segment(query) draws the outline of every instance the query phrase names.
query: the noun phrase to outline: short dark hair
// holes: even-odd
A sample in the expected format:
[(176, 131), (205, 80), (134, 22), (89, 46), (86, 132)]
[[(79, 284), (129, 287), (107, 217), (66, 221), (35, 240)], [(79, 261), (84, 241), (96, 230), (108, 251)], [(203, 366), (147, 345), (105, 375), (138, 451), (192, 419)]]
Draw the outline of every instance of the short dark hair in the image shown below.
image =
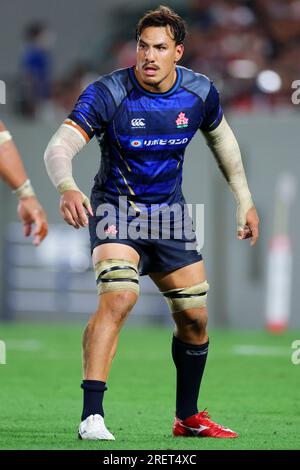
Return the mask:
[(26, 40), (30, 41), (34, 41), (38, 39), (41, 34), (47, 30), (47, 26), (44, 22), (40, 21), (36, 21), (27, 25), (24, 32), (24, 36)]
[(160, 27), (169, 26), (174, 40), (176, 45), (183, 44), (186, 35), (187, 29), (185, 21), (176, 13), (170, 8), (161, 4), (157, 9), (146, 12), (144, 16), (139, 20), (136, 31), (136, 40), (138, 41), (141, 34), (144, 29), (148, 27)]

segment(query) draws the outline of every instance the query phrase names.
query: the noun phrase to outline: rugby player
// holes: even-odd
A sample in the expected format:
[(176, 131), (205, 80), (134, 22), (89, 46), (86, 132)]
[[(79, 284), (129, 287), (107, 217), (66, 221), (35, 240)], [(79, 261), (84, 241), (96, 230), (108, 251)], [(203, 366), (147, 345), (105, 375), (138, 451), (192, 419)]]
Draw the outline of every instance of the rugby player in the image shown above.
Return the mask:
[(44, 211), (36, 197), (32, 186), (25, 171), (21, 158), (10, 133), (6, 128), (3, 122), (0, 121), (0, 175), (12, 189), (14, 194), (18, 197), (19, 201), (17, 212), (23, 223), (24, 229), (24, 234), (27, 238), (31, 233), (32, 225), (35, 224), (33, 244), (38, 246), (47, 235), (48, 229), (47, 217)]
[[(186, 30), (184, 20), (168, 7), (162, 6), (157, 9), (146, 13), (137, 25), (137, 49), (135, 66), (113, 72), (100, 78), (86, 88), (79, 98), (72, 112), (51, 139), (45, 151), (45, 161), (49, 176), (61, 195), (60, 210), (65, 221), (76, 229), (89, 225), (91, 249), (99, 297), (98, 308), (89, 321), (83, 336), (83, 359), (84, 377), (81, 386), (84, 394), (79, 436), (83, 439), (114, 440), (113, 436), (104, 423), (103, 397), (112, 361), (115, 354), (120, 330), (139, 295), (139, 275), (149, 275), (168, 302), (175, 324), (175, 329), (172, 340), (172, 355), (177, 372), (176, 411), (172, 435), (223, 438), (236, 438), (237, 433), (212, 421), (206, 410), (199, 412), (197, 402), (208, 351), (207, 313), (206, 300), (209, 287), (201, 254), (197, 250), (195, 235), (191, 222), (187, 219), (187, 230), (179, 237), (163, 237), (164, 226), (159, 226), (155, 237), (145, 237), (149, 232), (149, 225), (141, 231), (143, 236), (137, 238), (129, 226), (134, 219), (145, 222), (159, 208), (175, 207), (171, 224), (173, 232), (183, 217), (180, 209), (186, 204), (181, 188), (184, 151), (198, 128), (203, 133), (235, 197), (237, 204), (237, 234), (239, 239), (251, 238), (252, 246), (257, 241), (259, 221), (248, 186), (237, 141), (223, 114), (217, 89), (211, 80), (205, 76), (177, 65), (183, 55)], [(101, 149), (101, 166), (95, 178), (90, 201), (78, 188), (72, 176), (72, 159), (95, 135)], [(105, 215), (102, 207), (115, 209), (116, 217)], [(124, 218), (128, 228), (127, 236), (122, 235)]]

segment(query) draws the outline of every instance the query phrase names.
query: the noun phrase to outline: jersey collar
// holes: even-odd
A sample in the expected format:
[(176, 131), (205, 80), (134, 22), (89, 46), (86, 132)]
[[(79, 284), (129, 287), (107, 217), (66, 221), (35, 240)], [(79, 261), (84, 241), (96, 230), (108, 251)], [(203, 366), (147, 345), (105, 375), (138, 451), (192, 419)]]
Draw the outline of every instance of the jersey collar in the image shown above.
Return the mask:
[(129, 70), (130, 77), (134, 85), (144, 94), (148, 96), (155, 97), (167, 97), (174, 93), (178, 88), (180, 86), (182, 77), (182, 73), (180, 67), (176, 67), (177, 76), (176, 79), (175, 83), (173, 85), (167, 92), (161, 93), (150, 92), (141, 86), (136, 77), (134, 72), (135, 66), (132, 66)]

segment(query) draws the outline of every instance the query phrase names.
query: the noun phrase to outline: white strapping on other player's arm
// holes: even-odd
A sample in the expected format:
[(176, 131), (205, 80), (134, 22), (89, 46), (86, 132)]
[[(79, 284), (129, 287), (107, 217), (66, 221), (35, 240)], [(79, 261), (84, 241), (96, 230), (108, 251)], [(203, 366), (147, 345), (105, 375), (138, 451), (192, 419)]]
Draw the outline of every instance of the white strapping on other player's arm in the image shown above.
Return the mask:
[[(29, 179), (27, 179), (24, 183), (17, 188), (12, 191), (19, 199), (23, 198), (34, 197), (35, 193), (33, 188)], [(12, 141), (12, 137), (11, 133), (7, 130), (3, 130), (5, 131), (0, 131), (0, 147), (4, 144)]]
[(241, 155), (238, 143), (233, 133), (224, 116), (218, 127), (212, 131), (203, 133), (206, 139), (207, 144), (213, 152), (219, 167), (235, 197), (237, 204), (237, 231), (243, 231), (246, 224), (246, 215), (249, 209), (253, 207), (254, 205), (248, 186)]
[(90, 204), (89, 199), (78, 187), (72, 175), (72, 160), (83, 148), (89, 140), (89, 138), (79, 126), (68, 118), (60, 127), (51, 139), (45, 151), (44, 158), (48, 174), (53, 184), (61, 194), (68, 190), (79, 191), (82, 195), (83, 199), (82, 204), (87, 208)]

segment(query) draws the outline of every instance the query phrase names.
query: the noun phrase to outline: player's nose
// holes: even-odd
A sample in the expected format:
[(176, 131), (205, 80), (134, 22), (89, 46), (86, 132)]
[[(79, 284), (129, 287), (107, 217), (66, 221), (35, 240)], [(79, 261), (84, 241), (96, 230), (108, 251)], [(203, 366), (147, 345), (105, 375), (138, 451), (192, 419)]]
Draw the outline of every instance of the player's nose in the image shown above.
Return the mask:
[(154, 50), (152, 48), (148, 48), (145, 52), (145, 57), (147, 62), (151, 62), (154, 61)]

